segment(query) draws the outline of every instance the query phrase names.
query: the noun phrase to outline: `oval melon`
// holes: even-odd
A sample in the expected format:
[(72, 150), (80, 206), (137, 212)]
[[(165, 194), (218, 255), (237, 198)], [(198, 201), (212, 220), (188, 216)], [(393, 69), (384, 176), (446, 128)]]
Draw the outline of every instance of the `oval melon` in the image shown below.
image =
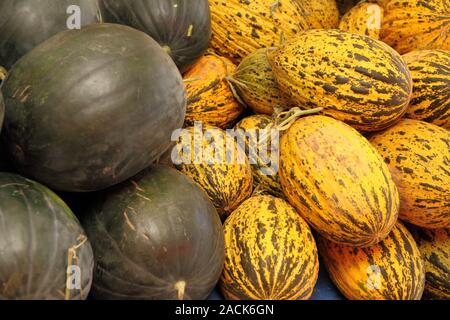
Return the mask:
[(338, 30), (309, 30), (300, 35), (283, 47), (270, 53), (269, 58), (277, 82), (280, 88), (291, 99), (293, 104), (303, 108), (324, 108), (323, 114), (343, 121), (361, 131), (377, 131), (388, 127), (396, 123), (404, 114), (409, 104), (412, 91), (412, 79), (406, 64), (400, 55), (387, 45), (382, 42), (363, 35), (354, 34)]
[(398, 192), (387, 166), (374, 147), (358, 132), (344, 123), (325, 116), (309, 116), (298, 120), (282, 135), (280, 147), (280, 179), (283, 190), (288, 200), (307, 221), (323, 236), (330, 240), (345, 245), (360, 247), (373, 245), (387, 237), (397, 220), (399, 207), (399, 199)]
[(309, 227), (291, 206), (283, 200), (270, 196), (256, 196), (247, 200), (235, 211), (231, 215), (224, 224), (225, 242), (225, 264), (220, 283), (221, 290), (227, 299), (234, 300), (308, 300), (317, 281), (319, 265), (316, 244)]

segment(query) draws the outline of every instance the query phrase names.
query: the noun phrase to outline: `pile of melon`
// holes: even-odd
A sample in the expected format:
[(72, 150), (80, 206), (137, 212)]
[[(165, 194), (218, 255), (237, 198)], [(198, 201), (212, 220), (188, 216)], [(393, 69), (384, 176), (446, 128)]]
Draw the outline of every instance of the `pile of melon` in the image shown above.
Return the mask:
[(305, 0), (69, 0), (19, 0), (0, 3), (0, 299), (49, 300), (120, 299), (196, 300), (208, 298), (216, 288), (223, 298), (233, 300), (305, 300), (313, 297), (321, 269), (325, 270), (339, 292), (349, 300), (389, 300), (450, 299), (450, 7), (447, 0), (363, 1)]

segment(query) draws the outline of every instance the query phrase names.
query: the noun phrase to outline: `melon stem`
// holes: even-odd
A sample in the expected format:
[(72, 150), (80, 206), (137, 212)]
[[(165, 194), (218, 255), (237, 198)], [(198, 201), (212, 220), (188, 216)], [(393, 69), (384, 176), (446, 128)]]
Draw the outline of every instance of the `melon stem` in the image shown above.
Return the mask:
[(174, 286), (177, 291), (178, 296), (178, 300), (184, 300), (186, 286), (186, 282), (184, 281), (180, 281), (176, 283), (175, 286)]
[(162, 46), (163, 50), (170, 56), (171, 56), (172, 52), (171, 48), (167, 45), (163, 45), (165, 46)]

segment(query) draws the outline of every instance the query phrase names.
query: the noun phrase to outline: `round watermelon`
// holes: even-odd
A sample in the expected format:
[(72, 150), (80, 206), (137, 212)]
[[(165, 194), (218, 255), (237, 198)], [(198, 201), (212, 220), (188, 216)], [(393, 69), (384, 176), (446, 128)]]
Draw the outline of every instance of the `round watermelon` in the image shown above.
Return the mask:
[(100, 0), (100, 4), (105, 21), (110, 22), (118, 23), (130, 26), (147, 33), (163, 46), (173, 59), (182, 72), (183, 72), (199, 58), (207, 49), (211, 35), (211, 16), (208, 0), (136, 0), (130, 1), (116, 0)]
[(15, 0), (13, 1), (0, 1), (0, 65), (8, 69), (21, 57), (36, 46), (59, 32), (66, 30), (70, 27), (75, 27), (82, 26), (100, 21), (98, 6), (97, 1), (87, 0)]
[(92, 248), (82, 228), (77, 219), (63, 201), (47, 188), (37, 183), (17, 175), (5, 173), (0, 173), (0, 300), (7, 299), (18, 299), (73, 300), (84, 299), (88, 296), (92, 282), (94, 262)]
[(190, 179), (174, 169), (161, 166), (152, 168), (137, 176), (130, 181), (114, 188), (99, 198), (86, 216), (84, 224), (91, 240), (96, 258), (96, 267), (93, 288), (94, 297), (102, 299), (188, 299), (206, 299), (218, 282), (224, 262), (224, 237), (220, 218), (206, 194)]
[(126, 26), (111, 24), (93, 24), (82, 29), (62, 32), (41, 44), (26, 55), (13, 67), (3, 85), (6, 112), (4, 134), (8, 149), (19, 171), (57, 190), (63, 191), (82, 192), (100, 190), (124, 181), (149, 166), (170, 146), (172, 131), (182, 126), (186, 109), (185, 91), (181, 75), (172, 60), (157, 43), (144, 33)]

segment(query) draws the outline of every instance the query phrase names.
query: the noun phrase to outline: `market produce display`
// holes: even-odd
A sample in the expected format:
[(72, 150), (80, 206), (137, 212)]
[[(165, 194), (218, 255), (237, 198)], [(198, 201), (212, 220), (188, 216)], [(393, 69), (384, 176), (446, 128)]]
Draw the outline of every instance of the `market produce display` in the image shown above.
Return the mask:
[(11, 1), (5, 0), (0, 2), (0, 65), (8, 70), (25, 54), (38, 45), (59, 32), (67, 30), (67, 25), (68, 17), (66, 13), (70, 6), (77, 6), (82, 13), (80, 16), (80, 25), (82, 26), (101, 21), (101, 16), (96, 1), (88, 0), (15, 0)]
[(47, 0), (0, 0), (0, 300), (265, 300), (426, 300), (450, 300), (450, 0)]
[(216, 211), (204, 192), (190, 179), (174, 169), (159, 167), (154, 167), (104, 195), (92, 208), (84, 223), (87, 233), (91, 240), (96, 258), (96, 268), (93, 289), (95, 297), (106, 299), (205, 299), (216, 285), (222, 269), (224, 256), (224, 241), (221, 223)]
[(255, 196), (246, 201), (235, 211), (231, 215), (224, 225), (225, 241), (225, 265), (220, 284), (220, 288), (227, 299), (237, 300), (244, 299), (283, 300), (308, 299), (311, 295), (318, 276), (318, 257), (316, 244), (309, 227), (306, 223), (290, 205), (283, 200), (270, 196)]
[(162, 45), (164, 49), (173, 59), (183, 73), (186, 69), (198, 59), (208, 47), (211, 35), (211, 22), (210, 11), (208, 0), (179, 0), (175, 1), (159, 0), (135, 0), (131, 1), (115, 0), (99, 0), (105, 22), (119, 23), (133, 27), (146, 33)]
[(62, 32), (40, 45), (25, 56), (12, 68), (2, 87), (6, 108), (6, 115), (3, 134), (14, 162), (20, 172), (58, 190), (69, 191), (92, 191), (102, 189), (126, 180), (148, 166), (168, 148), (172, 132), (183, 123), (185, 108), (185, 92), (181, 77), (174, 64), (157, 43), (144, 33), (125, 26), (109, 24), (93, 24), (82, 29)]
[[(92, 281), (94, 261), (91, 245), (77, 219), (69, 209), (58, 196), (42, 185), (14, 174), (0, 173), (0, 300), (7, 299), (40, 299), (51, 300), (58, 299), (77, 300), (84, 299), (88, 296)], [(72, 282), (66, 272), (68, 266), (76, 267), (74, 274), (73, 288), (67, 287), (67, 281)]]

